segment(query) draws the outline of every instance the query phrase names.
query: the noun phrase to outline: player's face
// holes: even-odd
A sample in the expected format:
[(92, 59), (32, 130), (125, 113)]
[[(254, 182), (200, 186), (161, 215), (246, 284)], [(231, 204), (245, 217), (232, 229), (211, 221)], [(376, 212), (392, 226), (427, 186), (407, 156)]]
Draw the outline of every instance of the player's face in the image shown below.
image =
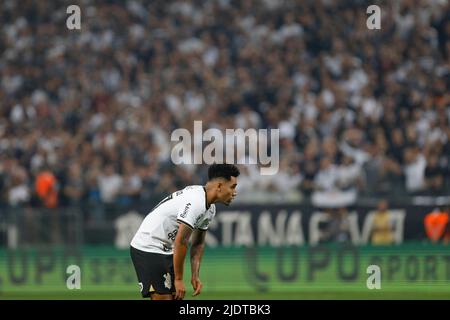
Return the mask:
[(237, 183), (237, 178), (232, 176), (230, 180), (229, 181), (225, 180), (224, 181), (221, 185), (220, 190), (220, 199), (224, 204), (228, 206), (232, 202), (235, 197), (237, 193), (236, 191)]

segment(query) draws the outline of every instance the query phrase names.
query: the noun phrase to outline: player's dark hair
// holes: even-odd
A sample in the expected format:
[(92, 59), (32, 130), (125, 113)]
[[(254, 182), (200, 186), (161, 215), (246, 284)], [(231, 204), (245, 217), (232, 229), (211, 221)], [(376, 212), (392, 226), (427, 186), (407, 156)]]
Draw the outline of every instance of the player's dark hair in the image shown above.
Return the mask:
[(231, 180), (231, 176), (236, 177), (240, 176), (240, 172), (239, 170), (235, 165), (231, 164), (212, 164), (208, 169), (208, 180), (212, 180), (216, 178), (223, 178), (227, 180)]

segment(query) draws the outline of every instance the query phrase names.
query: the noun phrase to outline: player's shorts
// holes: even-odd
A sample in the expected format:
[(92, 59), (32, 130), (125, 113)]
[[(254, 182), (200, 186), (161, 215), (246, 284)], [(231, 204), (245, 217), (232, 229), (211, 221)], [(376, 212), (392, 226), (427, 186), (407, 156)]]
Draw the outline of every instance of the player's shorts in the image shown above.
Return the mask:
[(176, 292), (174, 285), (173, 255), (168, 255), (145, 252), (130, 246), (130, 254), (138, 279), (142, 297), (150, 297), (150, 294), (154, 292), (158, 294), (172, 294)]

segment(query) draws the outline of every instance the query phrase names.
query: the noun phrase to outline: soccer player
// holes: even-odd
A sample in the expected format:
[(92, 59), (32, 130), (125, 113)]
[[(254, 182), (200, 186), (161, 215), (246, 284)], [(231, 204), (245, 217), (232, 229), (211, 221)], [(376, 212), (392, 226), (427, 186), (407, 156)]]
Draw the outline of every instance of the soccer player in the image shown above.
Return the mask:
[(229, 205), (236, 195), (237, 178), (240, 173), (236, 166), (229, 164), (213, 164), (208, 169), (208, 181), (205, 186), (197, 185), (188, 186), (181, 190), (173, 193), (164, 199), (146, 216), (131, 242), (130, 252), (139, 283), (142, 296), (149, 297), (153, 300), (180, 300), (184, 298), (186, 291), (183, 279), (184, 263), (189, 241), (192, 234), (190, 254), (191, 268), (191, 283), (194, 290), (193, 296), (199, 295), (202, 289), (202, 284), (199, 278), (199, 272), (201, 260), (204, 251), (206, 231), (216, 212), (215, 203), (219, 202)]

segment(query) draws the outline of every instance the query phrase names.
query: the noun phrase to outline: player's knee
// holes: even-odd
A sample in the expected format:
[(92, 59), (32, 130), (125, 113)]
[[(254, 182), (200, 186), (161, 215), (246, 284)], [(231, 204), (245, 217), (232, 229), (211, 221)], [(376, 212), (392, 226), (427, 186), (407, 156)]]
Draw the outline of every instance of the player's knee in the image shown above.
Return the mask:
[(162, 294), (152, 293), (151, 296), (151, 300), (173, 300), (173, 296), (170, 294)]

